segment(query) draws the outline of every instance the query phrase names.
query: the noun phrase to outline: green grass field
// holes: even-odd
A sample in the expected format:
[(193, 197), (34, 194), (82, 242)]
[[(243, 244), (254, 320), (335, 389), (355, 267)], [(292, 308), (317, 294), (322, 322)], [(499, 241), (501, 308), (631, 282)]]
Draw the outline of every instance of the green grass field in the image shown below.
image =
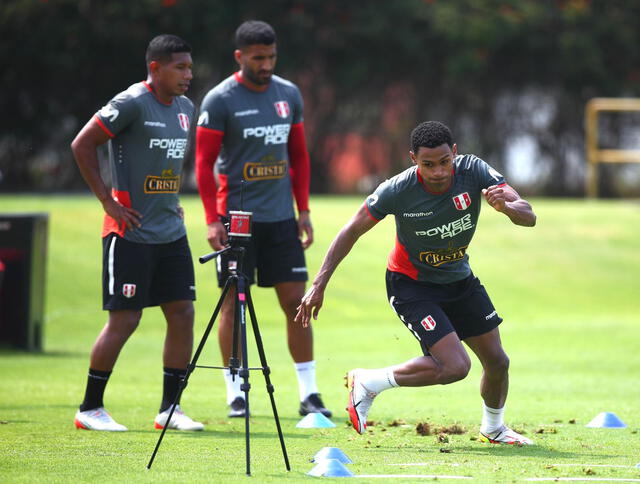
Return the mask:
[[(334, 275), (315, 333), (319, 386), (326, 404), (334, 410), (336, 429), (297, 429), (297, 388), (293, 366), (286, 349), (283, 320), (272, 290), (256, 289), (252, 292), (265, 344), (292, 469), (286, 473), (262, 375), (252, 372), (252, 472), (254, 482), (309, 482), (310, 458), (324, 446), (339, 447), (355, 462), (348, 467), (357, 475), (405, 475), (387, 478), (389, 482), (411, 482), (434, 475), (472, 477), (475, 482), (525, 482), (531, 478), (640, 479), (640, 318), (640, 204), (628, 201), (540, 200), (533, 200), (539, 223), (534, 229), (517, 227), (485, 205), (475, 239), (469, 250), (473, 271), (480, 277), (505, 321), (501, 327), (503, 342), (511, 360), (511, 383), (506, 417), (508, 423), (537, 442), (533, 447), (492, 446), (475, 441), (480, 421), (479, 364), (474, 358), (471, 374), (464, 381), (445, 386), (385, 391), (376, 401), (369, 416), (375, 422), (366, 436), (359, 436), (346, 425), (344, 373), (351, 368), (388, 366), (419, 354), (419, 347), (387, 305), (383, 279), (387, 254), (393, 242), (393, 220), (385, 220), (364, 237)], [(160, 401), (163, 319), (158, 309), (146, 309), (140, 327), (124, 348), (106, 392), (105, 403), (115, 418), (131, 430), (122, 434), (76, 431), (72, 418), (83, 395), (90, 348), (107, 316), (100, 310), (100, 205), (90, 196), (0, 196), (0, 212), (45, 211), (50, 213), (46, 306), (45, 351), (38, 355), (7, 349), (0, 350), (0, 482), (244, 482), (244, 422), (226, 419), (224, 383), (219, 370), (196, 369), (182, 399), (186, 412), (207, 424), (204, 433), (167, 433), (151, 471), (145, 468), (159, 435), (151, 425)], [(307, 252), (309, 270), (314, 275), (332, 238), (361, 203), (361, 198), (314, 197), (312, 203), (316, 242)], [(201, 266), (197, 263), (196, 341), (200, 339), (218, 296), (212, 263)], [(183, 197), (193, 255), (207, 254), (201, 203), (196, 197)], [(614, 412), (629, 426), (624, 429), (591, 429), (584, 426), (602, 411)], [(436, 429), (457, 424), (467, 432), (443, 437), (417, 434), (416, 424), (425, 423)], [(199, 364), (220, 364), (216, 339), (211, 336)], [(249, 363), (259, 363), (254, 350)], [(381, 481), (365, 476), (359, 482)]]

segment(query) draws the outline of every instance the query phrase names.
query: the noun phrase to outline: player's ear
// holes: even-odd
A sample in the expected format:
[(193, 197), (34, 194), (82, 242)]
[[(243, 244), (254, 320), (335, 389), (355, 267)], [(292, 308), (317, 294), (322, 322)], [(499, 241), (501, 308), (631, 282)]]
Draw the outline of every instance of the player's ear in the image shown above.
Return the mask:
[(155, 61), (151, 61), (148, 65), (148, 70), (150, 74), (156, 74), (158, 70), (160, 65), (159, 62), (154, 60)]
[(455, 142), (452, 147), (452, 153), (454, 157), (457, 156), (457, 145)]
[(412, 162), (412, 163), (417, 164), (417, 161), (415, 155), (413, 151), (409, 151), (410, 158)]
[(242, 52), (240, 49), (236, 49), (234, 52), (234, 57), (235, 61), (239, 64), (241, 64)]

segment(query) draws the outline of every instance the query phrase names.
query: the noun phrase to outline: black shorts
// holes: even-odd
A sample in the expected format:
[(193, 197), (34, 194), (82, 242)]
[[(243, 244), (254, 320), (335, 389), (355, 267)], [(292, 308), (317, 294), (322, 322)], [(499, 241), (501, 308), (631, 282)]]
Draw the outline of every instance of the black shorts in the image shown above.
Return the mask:
[[(308, 277), (304, 252), (298, 234), (298, 224), (294, 218), (277, 222), (252, 222), (252, 235), (247, 242), (243, 243), (246, 248), (243, 260), (243, 271), (250, 284), (254, 283), (254, 274), (257, 268), (258, 286), (263, 287), (272, 287), (277, 283), (284, 282), (307, 281)], [(218, 285), (222, 288), (229, 275), (229, 264), (235, 269), (235, 258), (228, 252), (217, 258)], [(223, 223), (228, 221), (222, 218)]]
[(448, 334), (455, 331), (460, 340), (490, 332), (502, 322), (495, 309), (484, 287), (473, 274), (463, 280), (448, 284), (436, 284), (414, 280), (398, 272), (387, 271), (386, 276), (387, 293), (390, 304), (403, 323), (419, 341), (424, 353), (428, 355), (428, 348)]
[(184, 300), (195, 300), (195, 282), (193, 264), (190, 250), (186, 236), (172, 242), (163, 244), (148, 244), (132, 242), (112, 233), (103, 238), (103, 310), (137, 310), (173, 301)]

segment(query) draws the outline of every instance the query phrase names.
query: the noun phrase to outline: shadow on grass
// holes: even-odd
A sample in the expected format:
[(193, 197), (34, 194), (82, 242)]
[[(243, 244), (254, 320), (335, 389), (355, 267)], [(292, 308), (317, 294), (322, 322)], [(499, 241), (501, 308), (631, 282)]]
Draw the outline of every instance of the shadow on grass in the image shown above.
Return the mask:
[(3, 345), (0, 345), (0, 357), (25, 357), (42, 358), (46, 357), (59, 358), (76, 358), (80, 357), (84, 358), (88, 358), (88, 351), (63, 351), (57, 350), (36, 352)]

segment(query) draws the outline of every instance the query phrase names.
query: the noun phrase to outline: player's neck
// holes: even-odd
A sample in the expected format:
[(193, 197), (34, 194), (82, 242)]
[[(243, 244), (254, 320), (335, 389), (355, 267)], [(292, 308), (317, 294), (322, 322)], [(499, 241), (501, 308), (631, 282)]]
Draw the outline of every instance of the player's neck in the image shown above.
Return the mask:
[(256, 84), (251, 81), (242, 75), (242, 71), (240, 70), (235, 73), (236, 80), (247, 88), (253, 91), (260, 92), (265, 92), (269, 87), (269, 83), (264, 85), (260, 84)]
[(158, 89), (154, 84), (151, 78), (149, 78), (144, 82), (147, 87), (161, 103), (167, 105), (171, 105), (173, 100), (175, 96), (174, 95), (165, 93)]

